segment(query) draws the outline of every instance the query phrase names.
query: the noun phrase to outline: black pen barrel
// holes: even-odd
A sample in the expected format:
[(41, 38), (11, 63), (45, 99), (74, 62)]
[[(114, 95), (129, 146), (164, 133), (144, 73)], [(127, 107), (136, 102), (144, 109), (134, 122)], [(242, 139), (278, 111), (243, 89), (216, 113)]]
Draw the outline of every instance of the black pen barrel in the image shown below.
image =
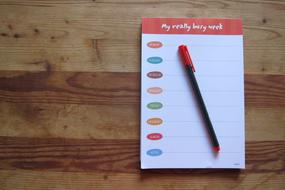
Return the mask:
[(186, 65), (187, 71), (188, 75), (189, 73), (190, 81), (194, 89), (194, 92), (196, 96), (196, 98), (198, 102), (200, 109), (203, 115), (204, 120), (206, 124), (209, 135), (211, 139), (212, 143), (215, 149), (219, 147), (219, 143), (216, 136), (213, 126), (211, 121), (207, 110), (202, 96), (196, 79), (193, 71), (191, 67), (191, 65)]

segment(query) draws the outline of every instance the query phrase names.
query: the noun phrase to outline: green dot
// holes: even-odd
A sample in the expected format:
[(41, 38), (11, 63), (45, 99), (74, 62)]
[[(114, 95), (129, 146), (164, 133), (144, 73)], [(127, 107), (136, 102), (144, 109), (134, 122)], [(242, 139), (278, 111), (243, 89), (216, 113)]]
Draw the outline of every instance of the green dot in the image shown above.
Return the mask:
[(157, 109), (161, 109), (163, 106), (163, 104), (159, 102), (152, 102), (148, 104), (147, 103), (147, 107), (150, 109), (157, 110)]

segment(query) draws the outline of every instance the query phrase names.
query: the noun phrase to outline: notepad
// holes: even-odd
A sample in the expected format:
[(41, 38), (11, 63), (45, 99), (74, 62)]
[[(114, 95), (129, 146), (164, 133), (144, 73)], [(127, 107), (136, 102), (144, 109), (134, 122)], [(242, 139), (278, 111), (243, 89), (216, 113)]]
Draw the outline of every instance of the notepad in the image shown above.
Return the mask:
[[(141, 169), (162, 168), (245, 168), (245, 143), (244, 120), (244, 77), (242, 21), (238, 19), (180, 18), (142, 18), (141, 66)], [(211, 142), (198, 104), (183, 64), (178, 53), (178, 47), (182, 44), (187, 45), (196, 71), (195, 75), (221, 147), (221, 151), (217, 154), (213, 153)]]

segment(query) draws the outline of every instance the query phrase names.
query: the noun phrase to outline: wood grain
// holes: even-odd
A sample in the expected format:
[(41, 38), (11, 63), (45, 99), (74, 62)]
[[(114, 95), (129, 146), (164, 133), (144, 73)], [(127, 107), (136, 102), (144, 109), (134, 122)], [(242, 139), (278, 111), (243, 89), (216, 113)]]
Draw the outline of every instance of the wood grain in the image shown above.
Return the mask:
[[(93, 73), (53, 72), (49, 70), (49, 66), (45, 66), (48, 68), (46, 72), (0, 72), (0, 94), (1, 100), (0, 121), (3, 125), (0, 129), (1, 134), (6, 136), (33, 137), (47, 137), (117, 139), (134, 138), (139, 138), (139, 98), (140, 94), (139, 89), (139, 73), (121, 73), (99, 72)], [(283, 140), (285, 136), (284, 132), (278, 133), (283, 127), (285, 121), (283, 117), (285, 100), (284, 76), (280, 75), (245, 75), (245, 81), (246, 103), (247, 110), (246, 115), (246, 123), (248, 135), (248, 140)], [(255, 118), (260, 118), (257, 122)]]
[[(139, 141), (130, 139), (113, 140), (95, 140), (57, 139), (23, 138), (1, 137), (0, 142), (0, 169), (20, 169), (43, 170), (68, 171), (87, 171), (100, 170), (114, 172), (134, 173), (139, 172)], [(246, 145), (246, 164), (247, 172), (275, 172), (277, 173), (284, 172), (285, 168), (285, 145), (284, 141), (264, 141), (262, 142), (248, 142)], [(219, 170), (176, 170), (176, 172), (189, 173), (204, 173), (219, 172)], [(159, 173), (172, 173), (172, 170), (166, 170), (162, 171), (158, 170)]]
[[(46, 72), (0, 72), (0, 96), (3, 102), (22, 103), (50, 103), (65, 104), (63, 103), (74, 104), (103, 105), (119, 105), (138, 104), (140, 96), (140, 73), (121, 73), (103, 72), (89, 73), (85, 72), (81, 73), (67, 72), (51, 72), (51, 67), (48, 62), (41, 62), (35, 64), (44, 64), (46, 68)], [(246, 104), (250, 106), (267, 107), (285, 107), (285, 75), (245, 75), (245, 86)]]
[(3, 178), (0, 178), (1, 188), (4, 189), (25, 190), (36, 189), (68, 189), (72, 190), (83, 189), (101, 189), (105, 190), (110, 189), (117, 189), (118, 187), (122, 187), (127, 190), (130, 190), (135, 188), (140, 190), (145, 189), (152, 189), (163, 190), (168, 189), (191, 190), (202, 189), (225, 190), (232, 189), (236, 190), (241, 189), (254, 189), (263, 190), (284, 188), (284, 184), (282, 182), (284, 178), (284, 173), (276, 173), (272, 172), (264, 173), (248, 173), (236, 171), (237, 172), (228, 172), (224, 171), (224, 175), (219, 175), (215, 172), (206, 174), (181, 173), (173, 172), (169, 174), (161, 173), (150, 171), (142, 171), (136, 174), (132, 173), (117, 173), (101, 171), (87, 172), (58, 172), (42, 171), (20, 170), (0, 170), (0, 174)]
[(139, 102), (139, 73), (97, 73), (66, 73), (50, 72), (49, 67), (46, 72), (30, 73), (22, 73), (18, 75), (15, 73), (8, 73), (8, 77), (0, 77), (1, 95), (0, 95), (3, 101), (20, 103), (54, 103), (61, 104), (65, 103), (74, 104), (103, 105), (112, 105), (116, 104), (121, 105), (134, 104)]
[[(115, 189), (119, 187), (125, 189), (188, 189), (234, 189), (285, 189), (284, 154), (285, 146), (285, 95), (285, 2), (281, 0), (268, 1), (264, 0), (231, 1), (217, 0), (178, 1), (168, 0), (122, 0), (118, 1), (110, 0), (0, 0), (0, 177), (0, 190), (53, 189)], [(142, 17), (210, 17), (243, 18), (244, 36), (246, 116), (246, 170), (139, 170), (139, 144), (140, 62), (140, 26)]]
[[(139, 105), (128, 105), (124, 106), (120, 105), (89, 105), (49, 104), (30, 104), (0, 103), (0, 124), (1, 122), (0, 134), (4, 136), (19, 137), (64, 138), (91, 139), (139, 139), (140, 129), (140, 116)], [(246, 139), (249, 141), (260, 141), (285, 140), (284, 123), (285, 123), (284, 116), (285, 108), (256, 108), (247, 106), (246, 111)]]
[[(210, 2), (201, 0), (197, 1), (159, 1), (155, 0), (147, 1), (94, 1), (90, 0), (82, 1), (24, 1), (14, 0), (12, 1), (1, 1), (0, 24), (0, 54), (6, 54), (0, 57), (0, 70), (41, 70), (43, 67), (30, 63), (47, 60), (51, 63), (55, 71), (72, 71), (139, 72), (140, 32), (141, 17), (173, 17), (174, 14), (178, 17), (242, 17), (244, 22), (245, 44), (245, 61), (250, 64), (245, 65), (246, 73), (284, 74), (285, 44), (284, 35), (285, 31), (284, 24), (285, 13), (284, 12), (285, 6), (283, 1), (218, 1)], [(27, 21), (21, 22), (10, 12), (19, 12), (19, 16), (24, 14)], [(113, 8), (117, 9), (115, 14), (120, 16), (114, 17)]]

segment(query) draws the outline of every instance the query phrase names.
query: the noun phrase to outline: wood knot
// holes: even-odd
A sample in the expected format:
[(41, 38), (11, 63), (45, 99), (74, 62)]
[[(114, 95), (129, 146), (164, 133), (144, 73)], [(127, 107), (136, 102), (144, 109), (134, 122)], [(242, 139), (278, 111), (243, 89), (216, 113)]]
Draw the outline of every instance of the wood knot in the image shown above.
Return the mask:
[(37, 35), (40, 31), (36, 28), (35, 27), (34, 31)]
[(14, 38), (19, 38), (20, 36), (20, 35), (16, 33), (15, 35), (14, 33)]
[(8, 24), (7, 26), (9, 30), (13, 30), (13, 28), (11, 24)]
[(1, 36), (5, 37), (9, 35), (6, 33), (1, 33)]
[(24, 37), (24, 34), (23, 34), (16, 33), (12, 36), (17, 39), (17, 38), (21, 38)]
[(261, 67), (263, 68), (261, 69), (263, 72), (267, 70), (266, 69), (265, 67)]

